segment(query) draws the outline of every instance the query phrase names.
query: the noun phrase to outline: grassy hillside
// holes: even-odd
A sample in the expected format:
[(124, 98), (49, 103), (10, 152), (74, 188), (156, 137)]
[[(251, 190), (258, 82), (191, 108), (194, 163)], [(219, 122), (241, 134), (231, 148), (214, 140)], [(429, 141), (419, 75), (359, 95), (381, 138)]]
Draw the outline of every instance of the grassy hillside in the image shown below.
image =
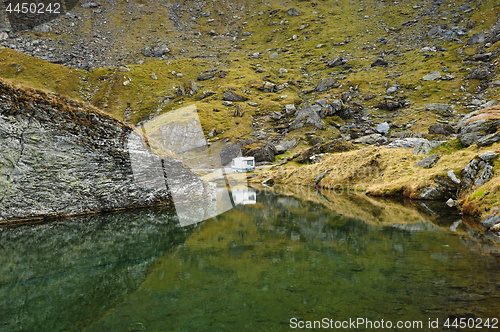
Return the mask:
[[(498, 61), (500, 38), (494, 38), (500, 31), (500, 4), (495, 0), (385, 1), (376, 0), (296, 1), (188, 1), (184, 2), (135, 0), (131, 2), (119, 1), (115, 5), (99, 0), (97, 9), (75, 7), (70, 14), (50, 22), (51, 32), (19, 31), (0, 43), (23, 51), (6, 48), (0, 49), (0, 77), (6, 80), (50, 91), (89, 103), (120, 119), (135, 125), (184, 106), (195, 105), (205, 134), (216, 131), (209, 141), (229, 142), (247, 138), (259, 138), (276, 143), (283, 139), (300, 138), (299, 145), (277, 160), (308, 148), (304, 133), (311, 132), (325, 141), (353, 131), (363, 135), (385, 121), (391, 124), (390, 136), (411, 129), (413, 135), (427, 132), (429, 126), (436, 123), (455, 124), (464, 115), (488, 102), (497, 104), (500, 87)], [(477, 150), (470, 148), (446, 156), (440, 169), (418, 171), (410, 167), (416, 157), (409, 152), (380, 152), (391, 171), (367, 184), (371, 193), (405, 192), (426, 184), (432, 176), (460, 166)], [(296, 130), (286, 129), (293, 117), (284, 114), (285, 104), (295, 104), (299, 110), (305, 104), (322, 98), (342, 100), (357, 112), (357, 119), (345, 119), (335, 116), (325, 118), (326, 130), (318, 130), (309, 125)], [(499, 201), (499, 195), (474, 193), (465, 202), (487, 201), (486, 207), (475, 211), (481, 214)], [(145, 48), (164, 44), (170, 50), (160, 57), (145, 57), (142, 53)], [(377, 107), (385, 100), (406, 100), (405, 107), (389, 111)], [(247, 98), (245, 102), (223, 103), (223, 95), (228, 89)], [(451, 108), (450, 114), (425, 109), (428, 103), (445, 103)], [(317, 84), (324, 78), (332, 78), (333, 84), (324, 91), (316, 91)], [(499, 184), (496, 177), (481, 190), (496, 194)], [(438, 70), (443, 78), (431, 81), (422, 80), (424, 76)], [(337, 57), (343, 59), (342, 66), (328, 67), (327, 61)], [(487, 77), (479, 79), (470, 76), (474, 70), (487, 70)], [(340, 158), (351, 159), (358, 160), (359, 152), (353, 151)], [(387, 66), (371, 66), (378, 57), (387, 61)], [(211, 71), (214, 78), (198, 81), (199, 75)], [(262, 88), (266, 82), (275, 84), (273, 93)], [(314, 178), (295, 175), (295, 180), (310, 182)], [(50, 51), (62, 58), (45, 61), (39, 58), (50, 58)], [(273, 111), (284, 115), (279, 121), (273, 119)], [(470, 40), (479, 34), (485, 37), (477, 43)], [(379, 153), (377, 148), (370, 148), (362, 153)], [(296, 165), (289, 163), (287, 172), (293, 173)]]

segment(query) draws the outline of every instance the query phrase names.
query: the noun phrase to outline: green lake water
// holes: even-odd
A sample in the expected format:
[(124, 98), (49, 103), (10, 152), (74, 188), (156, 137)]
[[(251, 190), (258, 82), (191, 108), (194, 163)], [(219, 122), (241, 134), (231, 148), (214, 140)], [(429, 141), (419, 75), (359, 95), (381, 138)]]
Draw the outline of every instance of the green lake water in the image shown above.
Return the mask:
[[(187, 227), (180, 227), (172, 210), (156, 209), (75, 218), (54, 223), (0, 229), (0, 331), (277, 331), (292, 331), (290, 319), (303, 322), (326, 319), (337, 321), (362, 318), (374, 321), (423, 321), (423, 328), (385, 329), (397, 331), (425, 331), (448, 330), (443, 325), (447, 319), (500, 319), (500, 266), (496, 240), (483, 235), (452, 209), (439, 204), (384, 201), (358, 197), (336, 196), (330, 193), (292, 192), (281, 194), (257, 190), (256, 204), (241, 205), (215, 218)], [(428, 328), (428, 320), (439, 321), (439, 329)], [(377, 330), (360, 326), (338, 330)], [(453, 329), (483, 331), (500, 330), (496, 329)]]

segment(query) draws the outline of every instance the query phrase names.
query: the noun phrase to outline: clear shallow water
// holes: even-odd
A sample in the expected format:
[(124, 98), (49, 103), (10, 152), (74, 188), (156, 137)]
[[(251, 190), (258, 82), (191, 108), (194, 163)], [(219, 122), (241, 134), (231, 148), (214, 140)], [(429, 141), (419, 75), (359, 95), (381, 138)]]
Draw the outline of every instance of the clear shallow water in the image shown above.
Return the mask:
[(361, 318), (398, 321), (439, 319), (441, 327), (447, 317), (500, 318), (500, 268), (488, 240), (474, 240), (466, 233), (475, 234), (452, 210), (440, 211), (427, 204), (410, 207), (387, 201), (313, 194), (275, 195), (264, 192), (257, 194), (257, 204), (241, 206), (196, 226), (178, 227), (175, 214), (167, 210), (146, 210), (73, 219), (47, 225), (36, 225), (0, 230), (0, 331), (290, 331), (290, 319), (308, 320)]

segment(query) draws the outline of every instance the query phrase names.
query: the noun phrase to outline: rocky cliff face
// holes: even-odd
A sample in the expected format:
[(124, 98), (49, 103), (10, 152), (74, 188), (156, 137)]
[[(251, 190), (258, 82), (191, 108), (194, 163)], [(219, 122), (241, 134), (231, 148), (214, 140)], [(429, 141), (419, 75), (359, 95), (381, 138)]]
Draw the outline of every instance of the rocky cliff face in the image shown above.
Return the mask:
[[(131, 137), (137, 136), (131, 127), (95, 109), (39, 91), (14, 87), (0, 81), (0, 223), (17, 219), (43, 218), (161, 204), (172, 205), (172, 199), (164, 178), (167, 171), (163, 162), (155, 163), (143, 163), (144, 167), (132, 167), (131, 156), (140, 156), (140, 160), (135, 160), (135, 164), (141, 164), (141, 160), (160, 159), (139, 144), (129, 144)], [(194, 176), (184, 190), (189, 190), (190, 184), (199, 191), (201, 180)], [(159, 184), (159, 176), (148, 176), (159, 172), (163, 177)]]

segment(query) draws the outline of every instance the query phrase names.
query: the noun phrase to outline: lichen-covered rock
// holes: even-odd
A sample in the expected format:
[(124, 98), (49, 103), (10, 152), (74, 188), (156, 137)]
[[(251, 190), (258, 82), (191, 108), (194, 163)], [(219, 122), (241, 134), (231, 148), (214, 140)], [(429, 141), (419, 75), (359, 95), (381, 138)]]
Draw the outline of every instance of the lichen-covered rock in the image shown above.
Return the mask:
[(473, 144), (477, 144), (480, 146), (487, 146), (499, 141), (500, 141), (500, 135), (498, 128), (500, 125), (500, 105), (493, 106), (470, 113), (458, 122), (457, 127), (462, 146), (467, 147)]
[[(37, 91), (21, 89), (0, 82), (0, 221), (35, 218), (44, 218), (161, 204), (172, 205), (172, 196), (165, 184), (168, 171), (163, 165), (169, 161), (151, 153), (139, 133), (135, 133), (131, 127), (97, 110), (72, 101), (63, 99)], [(200, 180), (193, 185), (200, 186)], [(183, 166), (186, 173), (191, 172)]]

